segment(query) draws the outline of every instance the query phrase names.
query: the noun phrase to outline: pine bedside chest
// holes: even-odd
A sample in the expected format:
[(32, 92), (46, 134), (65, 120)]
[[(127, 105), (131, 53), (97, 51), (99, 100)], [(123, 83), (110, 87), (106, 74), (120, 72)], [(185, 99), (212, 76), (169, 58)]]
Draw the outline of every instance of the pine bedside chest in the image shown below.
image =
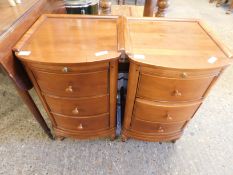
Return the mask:
[(226, 48), (213, 38), (201, 22), (193, 20), (172, 20), (149, 18), (139, 19), (129, 18), (126, 21), (126, 52), (130, 59), (130, 65), (128, 86), (122, 138), (124, 142), (129, 137), (149, 141), (171, 141), (175, 142), (181, 135), (186, 125), (192, 118), (204, 100), (208, 92), (221, 74), (230, 61), (231, 54)]
[(26, 33), (21, 39), (15, 47), (16, 55), (23, 63), (39, 97), (50, 118), (55, 134), (56, 138), (72, 137), (81, 139), (105, 136), (110, 136), (113, 140), (115, 136), (117, 82), (119, 49), (118, 38), (120, 38), (118, 26), (119, 18), (115, 16), (109, 17), (66, 15), (43, 15)]

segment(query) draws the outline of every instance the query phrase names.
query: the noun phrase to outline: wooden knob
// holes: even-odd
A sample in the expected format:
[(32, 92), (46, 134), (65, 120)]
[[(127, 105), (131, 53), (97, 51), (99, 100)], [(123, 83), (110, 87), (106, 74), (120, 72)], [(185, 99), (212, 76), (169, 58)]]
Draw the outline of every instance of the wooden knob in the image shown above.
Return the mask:
[(167, 113), (166, 118), (168, 120), (172, 120), (173, 119), (171, 115)]
[(62, 72), (66, 73), (70, 71), (69, 70), (68, 67), (64, 67), (62, 70)]
[(80, 130), (84, 129), (83, 128), (83, 126), (80, 122), (80, 124), (77, 128)]
[(67, 92), (73, 92), (73, 87), (72, 86), (68, 86), (65, 90)]
[(188, 76), (186, 72), (182, 72), (184, 73), (181, 73), (181, 77), (183, 78), (187, 78)]
[(79, 114), (79, 111), (77, 107), (71, 112), (74, 114)]
[(163, 131), (164, 133), (164, 130), (161, 125), (160, 127), (159, 125), (158, 132), (162, 133)]
[(176, 96), (181, 96), (182, 95), (181, 92), (177, 91), (179, 90), (174, 90), (173, 95)]

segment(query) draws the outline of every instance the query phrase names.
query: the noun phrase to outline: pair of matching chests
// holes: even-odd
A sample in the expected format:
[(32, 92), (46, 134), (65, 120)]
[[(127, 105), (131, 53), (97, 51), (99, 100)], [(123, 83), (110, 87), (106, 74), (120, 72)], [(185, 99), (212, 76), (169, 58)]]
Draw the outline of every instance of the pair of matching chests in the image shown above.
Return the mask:
[(120, 65), (129, 63), (126, 103), (122, 131), (122, 139), (133, 138), (148, 141), (174, 141), (180, 138), (184, 129), (200, 106), (211, 88), (230, 61), (231, 53), (210, 34), (200, 21), (192, 20), (182, 20), (147, 18), (128, 18), (116, 16), (94, 16), (62, 15), (42, 15), (20, 40), (15, 47), (17, 58), (22, 62), (51, 121), (55, 136), (59, 138), (70, 137), (81, 139), (87, 139), (95, 137), (104, 137), (109, 136), (114, 140), (116, 131), (116, 118), (117, 82)]

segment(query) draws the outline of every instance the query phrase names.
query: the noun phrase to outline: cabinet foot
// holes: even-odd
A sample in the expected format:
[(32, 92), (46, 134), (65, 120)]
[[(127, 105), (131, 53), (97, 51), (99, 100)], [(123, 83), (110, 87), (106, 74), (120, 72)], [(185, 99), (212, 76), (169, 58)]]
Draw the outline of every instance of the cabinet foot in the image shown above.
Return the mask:
[(174, 145), (175, 144), (177, 140), (173, 140), (171, 141)]
[(163, 142), (159, 142), (160, 146), (162, 143)]
[(112, 134), (111, 136), (110, 134), (110, 141), (114, 141), (116, 137), (116, 134)]
[(124, 135), (122, 135), (121, 138), (122, 142), (126, 142), (128, 139), (128, 137)]
[(62, 136), (56, 136), (56, 139), (62, 141), (66, 138)]

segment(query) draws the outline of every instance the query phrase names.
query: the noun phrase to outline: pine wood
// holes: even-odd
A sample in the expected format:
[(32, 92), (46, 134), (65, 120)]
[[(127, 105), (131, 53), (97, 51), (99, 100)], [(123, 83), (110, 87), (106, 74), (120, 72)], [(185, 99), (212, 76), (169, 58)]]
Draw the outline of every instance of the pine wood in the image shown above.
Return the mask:
[(168, 104), (170, 103), (153, 102), (148, 100), (137, 98), (136, 97), (135, 104), (135, 105), (133, 113), (135, 117), (136, 118), (141, 119), (141, 118), (147, 121), (158, 122), (174, 122), (185, 121), (191, 118), (199, 106), (200, 105), (200, 101), (195, 101), (195, 102), (180, 104), (174, 103)]
[(52, 113), (59, 114), (61, 114), (73, 116), (84, 116), (95, 115), (109, 112), (109, 95), (102, 95), (90, 98), (89, 97), (79, 98), (80, 99), (72, 98), (61, 98), (56, 96), (46, 95), (45, 94), (45, 99), (50, 107)]
[(146, 18), (142, 19), (138, 18), (127, 18), (128, 35), (126, 39), (129, 44), (126, 47), (126, 53), (128, 54), (130, 62), (130, 67), (137, 67), (137, 72), (135, 68), (129, 71), (129, 76), (123, 132), (122, 139), (124, 141), (131, 137), (137, 139), (148, 141), (170, 141), (174, 142), (181, 137), (184, 129), (193, 117), (213, 85), (231, 61), (232, 53), (212, 35), (202, 22), (194, 20), (162, 19), (158, 19)]
[[(177, 79), (159, 76), (152, 76), (147, 74), (141, 73), (140, 78), (138, 85), (138, 89), (137, 96), (139, 97), (160, 101), (187, 101), (198, 100), (204, 97), (205, 92), (207, 88), (208, 88), (214, 77), (204, 77), (193, 79)], [(199, 87), (198, 89), (196, 88)]]
[[(64, 97), (85, 97), (96, 96), (106, 94), (108, 93), (108, 70), (102, 70), (104, 71), (94, 72), (89, 72), (78, 74), (71, 74), (67, 75), (50, 73), (48, 72), (32, 71), (35, 78), (39, 86), (41, 91), (46, 94)], [(91, 81), (86, 81), (88, 80), (93, 80)]]
[[(115, 138), (116, 117), (116, 102), (117, 88), (118, 66), (118, 59), (121, 47), (118, 42), (120, 35), (118, 31), (120, 18), (116, 16), (108, 17), (97, 16), (67, 15), (43, 15), (27, 32), (18, 43), (14, 49), (18, 58), (22, 61), (43, 104), (51, 120), (56, 138), (71, 137), (82, 139), (110, 136), (111, 140)], [(31, 51), (31, 54), (27, 56), (20, 55), (20, 51)], [(109, 30), (113, 32), (105, 32)]]

